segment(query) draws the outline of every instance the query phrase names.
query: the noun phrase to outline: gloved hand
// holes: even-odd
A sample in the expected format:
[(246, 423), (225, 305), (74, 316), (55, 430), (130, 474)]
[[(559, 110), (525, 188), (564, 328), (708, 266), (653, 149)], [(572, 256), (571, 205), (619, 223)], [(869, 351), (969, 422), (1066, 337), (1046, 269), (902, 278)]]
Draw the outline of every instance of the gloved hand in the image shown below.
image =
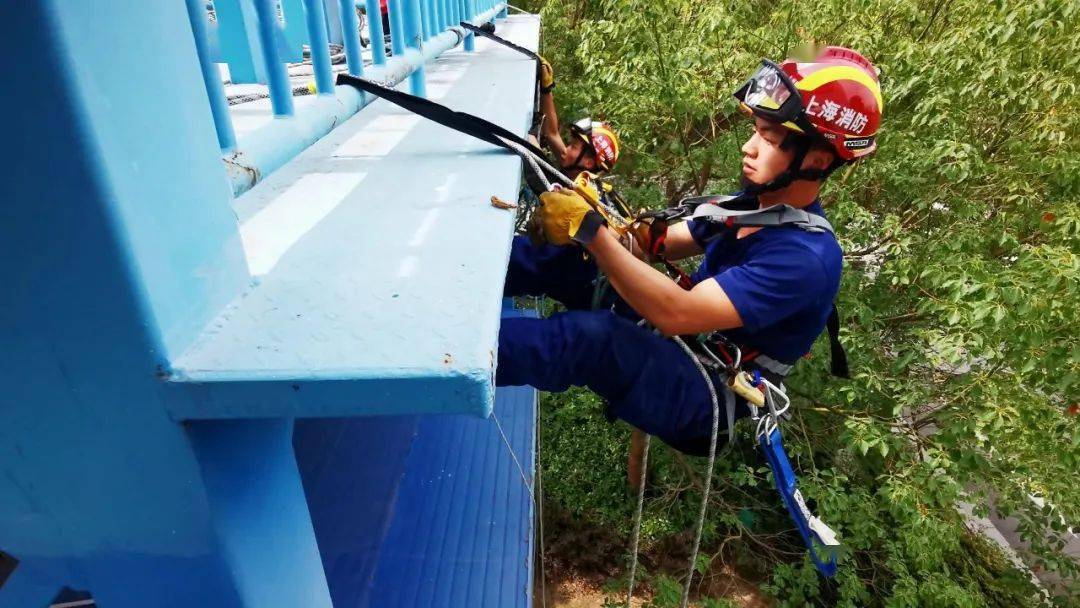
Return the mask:
[(592, 242), (601, 226), (605, 224), (603, 217), (586, 202), (584, 198), (572, 190), (560, 189), (539, 195), (541, 205), (539, 211), (544, 235), (548, 242), (557, 245), (568, 245), (575, 242), (582, 245), (586, 245)]
[(552, 65), (544, 57), (540, 57), (539, 68), (539, 81), (541, 93), (549, 93), (555, 86), (553, 70)]
[(654, 257), (665, 253), (668, 222), (661, 219), (643, 214), (634, 222), (632, 230), (638, 242), (646, 251), (649, 256)]

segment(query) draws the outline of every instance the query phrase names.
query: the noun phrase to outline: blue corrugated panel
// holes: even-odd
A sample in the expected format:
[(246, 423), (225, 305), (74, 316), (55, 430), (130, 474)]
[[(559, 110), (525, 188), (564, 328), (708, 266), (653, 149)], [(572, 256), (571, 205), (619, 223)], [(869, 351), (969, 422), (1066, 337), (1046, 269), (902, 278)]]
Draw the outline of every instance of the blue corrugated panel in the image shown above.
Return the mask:
[(454, 607), (530, 607), (533, 543), (533, 506), (527, 486), (496, 425), (497, 418), (531, 486), (533, 482), (536, 391), (528, 387), (500, 388), (496, 393), (494, 418), (482, 419), (466, 415), (444, 415), (298, 420), (293, 442), (334, 604), (337, 608)]
[[(396, 510), (380, 556), (369, 605), (391, 608), (478, 607), (530, 607), (533, 541), (533, 507), (529, 493), (493, 419), (482, 420), (460, 416), (432, 416), (423, 420), (406, 467), (407, 472), (398, 491)], [(499, 388), (496, 395), (495, 413), (531, 483), (534, 453), (536, 392), (528, 387)]]

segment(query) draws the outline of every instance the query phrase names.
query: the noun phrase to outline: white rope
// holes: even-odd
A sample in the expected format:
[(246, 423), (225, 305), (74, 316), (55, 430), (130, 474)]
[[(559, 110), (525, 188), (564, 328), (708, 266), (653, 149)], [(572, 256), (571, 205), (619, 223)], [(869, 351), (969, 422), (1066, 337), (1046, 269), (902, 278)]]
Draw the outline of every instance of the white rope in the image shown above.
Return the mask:
[(500, 435), (513, 460), (519, 471), (522, 480), (529, 493), (531, 499), (535, 502), (535, 497), (532, 486), (529, 482), (526, 474), (507, 438), (507, 437), (493, 409), (492, 417), (498, 429)]
[(626, 606), (630, 608), (633, 595), (635, 577), (637, 565), (641, 521), (642, 517), (648, 459), (651, 436), (645, 433), (645, 441), (642, 458), (636, 509), (633, 526), (631, 550), (631, 562), (630, 566)]
[(528, 162), (545, 185), (547, 190), (551, 190), (552, 186), (545, 173), (541, 170), (541, 166), (557, 178), (561, 185), (569, 187), (573, 187), (573, 181), (571, 180), (560, 171), (552, 166), (548, 162), (517, 142), (505, 138), (496, 134), (495, 136), (507, 146), (512, 149), (520, 156)]
[(547, 595), (544, 552), (545, 548), (543, 525), (543, 492), (541, 458), (541, 432), (539, 403), (537, 403), (535, 421), (536, 436), (535, 457), (536, 480), (537, 496), (533, 503), (537, 513), (539, 542), (541, 588), (541, 602), (542, 608), (546, 608), (546, 595)]
[[(689, 569), (682, 596), (681, 607), (687, 608), (689, 600), (690, 588), (693, 576), (696, 569), (696, 561), (701, 541), (711, 486), (711, 480), (715, 459), (717, 439), (719, 430), (719, 407), (717, 394), (711, 378), (703, 365), (681, 338), (672, 335), (672, 340), (679, 345), (695, 365), (705, 381), (710, 394), (712, 409), (712, 425), (706, 477), (704, 481), (702, 498), (694, 541), (690, 557)], [(729, 428), (729, 434), (733, 431)]]
[(545, 546), (543, 528), (543, 492), (540, 455), (540, 423), (539, 404), (537, 404), (535, 422), (536, 436), (535, 452), (536, 456), (536, 480), (534, 493), (534, 485), (530, 484), (524, 469), (510, 443), (496, 414), (492, 410), (492, 417), (504, 444), (511, 456), (518, 470), (522, 481), (528, 492), (537, 516), (538, 523), (540, 562), (541, 592), (542, 607), (546, 608), (546, 582), (544, 552)]

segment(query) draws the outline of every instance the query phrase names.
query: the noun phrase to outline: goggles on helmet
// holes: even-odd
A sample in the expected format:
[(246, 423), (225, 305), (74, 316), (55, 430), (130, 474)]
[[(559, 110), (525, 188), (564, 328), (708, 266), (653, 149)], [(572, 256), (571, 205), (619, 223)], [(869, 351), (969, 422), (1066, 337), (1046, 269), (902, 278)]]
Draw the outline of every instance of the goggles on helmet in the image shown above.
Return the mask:
[(758, 69), (750, 77), (742, 87), (735, 91), (734, 96), (744, 107), (757, 116), (780, 123), (792, 123), (802, 131), (812, 133), (816, 131), (807, 119), (804, 113), (801, 95), (794, 82), (779, 66), (765, 58)]

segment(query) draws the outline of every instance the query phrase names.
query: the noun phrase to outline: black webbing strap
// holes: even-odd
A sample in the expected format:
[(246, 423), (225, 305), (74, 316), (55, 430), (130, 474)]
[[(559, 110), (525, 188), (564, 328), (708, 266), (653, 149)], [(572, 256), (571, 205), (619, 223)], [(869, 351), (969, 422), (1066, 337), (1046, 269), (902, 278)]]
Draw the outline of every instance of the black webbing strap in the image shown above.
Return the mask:
[(846, 353), (842, 345), (839, 340), (840, 321), (837, 307), (834, 302), (833, 307), (828, 317), (826, 325), (830, 347), (831, 366), (830, 370), (832, 375), (841, 378), (849, 379), (850, 375)]
[(540, 98), (540, 80), (541, 60), (538, 54), (497, 35), (486, 29), (478, 27), (467, 21), (461, 21), (459, 25), (464, 29), (476, 35), (484, 37), (536, 61), (537, 79), (534, 92), (533, 117), (529, 132), (538, 137), (541, 125)]
[(15, 557), (1, 550), (0, 551), (0, 587), (3, 587), (16, 568), (19, 562)]
[(485, 29), (476, 26), (466, 21), (461, 21), (459, 25), (470, 32), (489, 39), (539, 62), (540, 58), (538, 54), (530, 50), (520, 46)]
[[(506, 144), (503, 139), (514, 143), (539, 158), (546, 158), (544, 152), (525, 139), (496, 124), (474, 115), (454, 110), (433, 101), (380, 85), (369, 80), (342, 73), (338, 74), (336, 84), (341, 85), (348, 85), (384, 99), (409, 111), (446, 127), (471, 136), (519, 155), (519, 150)], [(559, 177), (546, 171), (548, 180), (555, 182), (561, 181)]]

